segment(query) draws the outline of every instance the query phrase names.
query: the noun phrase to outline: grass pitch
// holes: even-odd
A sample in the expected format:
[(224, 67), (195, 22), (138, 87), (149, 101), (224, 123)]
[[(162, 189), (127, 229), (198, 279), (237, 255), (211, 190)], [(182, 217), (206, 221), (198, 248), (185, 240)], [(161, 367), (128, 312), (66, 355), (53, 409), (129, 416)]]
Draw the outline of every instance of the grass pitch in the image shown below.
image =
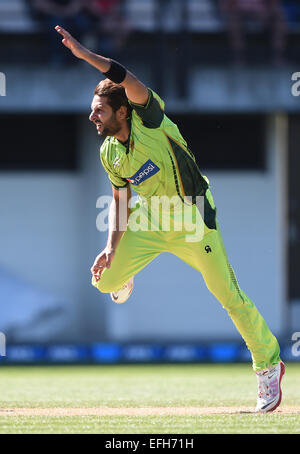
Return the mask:
[(253, 414), (257, 391), (256, 378), (249, 364), (212, 365), (188, 365), (56, 366), (30, 366), (24, 367), (0, 366), (1, 401), (0, 410), (0, 434), (49, 433), (92, 433), (115, 434), (182, 434), (205, 433), (259, 434), (264, 433), (291, 434), (300, 433), (300, 399), (299, 386), (300, 364), (286, 364), (286, 373), (283, 380), (283, 396), (282, 405), (272, 414)]

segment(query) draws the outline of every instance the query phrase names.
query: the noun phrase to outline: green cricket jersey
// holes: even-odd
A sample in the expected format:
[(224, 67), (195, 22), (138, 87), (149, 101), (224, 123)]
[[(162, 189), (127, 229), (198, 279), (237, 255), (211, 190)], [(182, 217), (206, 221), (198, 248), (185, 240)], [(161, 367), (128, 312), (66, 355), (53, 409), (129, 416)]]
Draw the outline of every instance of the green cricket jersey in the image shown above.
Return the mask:
[[(129, 102), (133, 108), (130, 123), (130, 137), (126, 146), (114, 137), (110, 136), (106, 138), (101, 147), (100, 152), (101, 162), (108, 175), (113, 186), (118, 189), (123, 188), (130, 184), (135, 191), (144, 199), (148, 199), (153, 196), (165, 196), (169, 197), (178, 196), (183, 202), (185, 197), (189, 197), (195, 204), (195, 197), (205, 195), (208, 186), (208, 180), (202, 176), (193, 155), (189, 149), (178, 128), (164, 113), (164, 103), (158, 95), (149, 88), (149, 96), (147, 104), (143, 106)], [(210, 228), (215, 228), (215, 212), (205, 198), (205, 224), (210, 224)]]

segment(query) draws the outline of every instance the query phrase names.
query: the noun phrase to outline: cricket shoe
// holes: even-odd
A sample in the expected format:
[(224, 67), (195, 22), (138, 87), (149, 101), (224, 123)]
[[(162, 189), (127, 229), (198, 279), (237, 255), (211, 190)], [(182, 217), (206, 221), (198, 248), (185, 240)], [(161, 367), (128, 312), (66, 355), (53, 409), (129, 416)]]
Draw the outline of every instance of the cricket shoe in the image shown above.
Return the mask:
[(122, 288), (115, 292), (111, 292), (110, 294), (113, 301), (118, 304), (124, 303), (129, 297), (133, 289), (133, 277), (125, 284), (124, 284)]
[(281, 381), (283, 376), (285, 372), (285, 365), (281, 360), (276, 366), (256, 372), (258, 383), (258, 390), (257, 405), (255, 411), (261, 413), (272, 412), (280, 405), (282, 396), (281, 385)]

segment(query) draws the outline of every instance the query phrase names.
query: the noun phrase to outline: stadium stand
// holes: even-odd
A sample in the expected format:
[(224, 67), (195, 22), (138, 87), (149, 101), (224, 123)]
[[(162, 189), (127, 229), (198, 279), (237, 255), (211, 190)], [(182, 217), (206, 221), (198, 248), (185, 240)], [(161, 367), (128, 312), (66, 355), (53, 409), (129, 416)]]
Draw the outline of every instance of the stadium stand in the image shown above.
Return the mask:
[(28, 1), (26, 4), (25, 0), (1, 0), (0, 5), (0, 33), (11, 33), (15, 34), (18, 33), (35, 33), (41, 30), (40, 29), (39, 22), (33, 19), (34, 18), (30, 15), (30, 11), (28, 7)]
[[(165, 0), (165, 5), (163, 5), (164, 13), (168, 9), (169, 13), (167, 17), (164, 16), (163, 21), (158, 21), (159, 7), (161, 3), (157, 0), (128, 0), (124, 2), (124, 12), (133, 30), (153, 33), (157, 30), (158, 24), (163, 23), (166, 31), (175, 31), (179, 29), (182, 21), (182, 16), (183, 5), (181, 0)], [(0, 32), (11, 33), (34, 33), (40, 31), (39, 21), (33, 18), (30, 13), (29, 3), (24, 0), (1, 0), (0, 5)], [(224, 23), (217, 9), (217, 4), (210, 0), (187, 0), (186, 5), (187, 29), (193, 32), (224, 30)]]
[[(182, 0), (165, 0), (162, 2), (159, 0), (123, 0), (123, 10), (128, 19), (133, 30), (138, 30), (151, 33), (156, 31), (159, 24), (164, 24), (165, 31), (174, 31), (179, 30), (182, 22), (183, 15), (185, 15), (187, 20), (187, 29), (192, 32), (213, 31), (211, 32), (223, 31), (226, 27), (225, 21), (220, 12), (218, 0), (186, 0), (183, 4)], [(0, 32), (21, 33), (33, 33), (40, 31), (39, 21), (33, 18), (30, 13), (30, 1), (22, 0), (1, 0), (0, 5)], [(289, 28), (293, 31), (300, 31), (300, 5), (298, 1), (292, 0), (287, 0), (282, 3), (289, 23)], [(169, 15), (164, 15), (163, 20), (158, 21), (158, 16), (161, 5), (165, 14), (167, 11)], [(187, 8), (184, 14), (184, 8)]]
[[(222, 0), (120, 0), (120, 12), (127, 22), (129, 29), (128, 37), (129, 45), (121, 57), (127, 60), (126, 53), (133, 54), (142, 53), (152, 48), (152, 52), (159, 53), (161, 44), (170, 49), (178, 48), (183, 42), (183, 48), (189, 47), (193, 56), (197, 54), (195, 59), (207, 63), (227, 63), (231, 56), (230, 41), (228, 35), (228, 24), (221, 7)], [(0, 0), (0, 32), (5, 38), (0, 45), (0, 57), (3, 63), (14, 58), (18, 61), (22, 60), (22, 55), (27, 50), (27, 61), (44, 63), (45, 59), (45, 50), (49, 44), (45, 24), (34, 14), (31, 6), (32, 0)], [(290, 59), (298, 61), (300, 53), (298, 47), (298, 34), (300, 30), (300, 3), (295, 0), (286, 0), (281, 2), (288, 25), (288, 42), (286, 46), (286, 50)], [(262, 64), (265, 60), (266, 54), (260, 49), (269, 44), (265, 31), (243, 22), (244, 32), (250, 35), (249, 53), (250, 57), (259, 58)], [(100, 35), (97, 30), (91, 32)]]

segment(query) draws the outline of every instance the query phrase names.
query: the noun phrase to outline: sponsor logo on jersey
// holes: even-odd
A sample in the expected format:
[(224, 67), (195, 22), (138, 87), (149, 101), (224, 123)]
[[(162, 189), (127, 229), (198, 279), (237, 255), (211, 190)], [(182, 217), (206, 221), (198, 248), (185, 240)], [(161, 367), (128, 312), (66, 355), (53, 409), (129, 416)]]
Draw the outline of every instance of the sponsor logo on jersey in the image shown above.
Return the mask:
[(128, 178), (126, 178), (128, 181), (134, 185), (138, 185), (155, 174), (161, 169), (150, 160), (148, 160), (134, 175)]

